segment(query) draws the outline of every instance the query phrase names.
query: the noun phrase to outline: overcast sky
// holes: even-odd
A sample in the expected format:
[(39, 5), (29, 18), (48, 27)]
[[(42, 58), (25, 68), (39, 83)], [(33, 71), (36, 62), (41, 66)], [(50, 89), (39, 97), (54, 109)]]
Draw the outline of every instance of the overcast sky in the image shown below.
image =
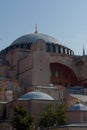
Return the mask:
[(78, 55), (82, 55), (83, 48), (83, 44), (84, 44), (86, 55), (87, 53), (87, 0), (0, 0), (0, 50), (10, 45), (14, 40), (23, 35), (27, 34), (34, 33), (35, 29), (35, 24), (39, 25), (38, 26), (38, 32), (44, 34), (50, 35), (54, 37), (58, 40), (60, 41), (60, 43), (70, 48)]

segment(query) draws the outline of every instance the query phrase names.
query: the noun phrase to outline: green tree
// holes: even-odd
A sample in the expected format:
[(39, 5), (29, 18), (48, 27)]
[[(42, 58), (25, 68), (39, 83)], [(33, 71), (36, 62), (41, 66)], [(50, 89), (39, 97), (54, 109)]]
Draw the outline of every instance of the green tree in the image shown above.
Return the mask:
[(39, 125), (42, 127), (49, 127), (54, 125), (55, 121), (55, 114), (53, 110), (52, 106), (49, 106), (46, 111), (42, 113)]
[(55, 109), (52, 105), (48, 107), (46, 111), (42, 113), (40, 120), (40, 124), (39, 122), (40, 127), (50, 127), (54, 126), (55, 123), (57, 126), (66, 124), (66, 113), (65, 115), (66, 111), (66, 107), (65, 104), (62, 104), (56, 108)]
[(55, 113), (56, 124), (57, 126), (61, 125), (65, 125), (66, 123), (66, 105), (64, 104), (62, 104), (56, 108)]
[(13, 125), (16, 129), (17, 130), (32, 130), (33, 129), (34, 117), (32, 117), (26, 109), (21, 106), (18, 106), (14, 107), (14, 112)]

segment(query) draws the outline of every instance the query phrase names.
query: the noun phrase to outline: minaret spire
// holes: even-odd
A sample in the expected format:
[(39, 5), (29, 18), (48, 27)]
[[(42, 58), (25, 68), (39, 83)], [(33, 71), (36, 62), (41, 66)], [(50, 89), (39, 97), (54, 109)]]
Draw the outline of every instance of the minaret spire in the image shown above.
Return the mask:
[(39, 33), (38, 32), (37, 25), (36, 23), (35, 30), (35, 34)]
[(83, 44), (83, 57), (85, 55), (85, 51), (84, 46)]

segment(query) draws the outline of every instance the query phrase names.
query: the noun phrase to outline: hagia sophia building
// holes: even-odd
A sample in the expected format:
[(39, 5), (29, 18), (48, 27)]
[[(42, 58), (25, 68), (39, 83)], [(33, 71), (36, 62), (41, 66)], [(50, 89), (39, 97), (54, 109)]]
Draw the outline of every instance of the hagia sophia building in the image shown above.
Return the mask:
[(11, 78), (11, 79), (15, 79), (22, 83), (26, 86), (46, 85), (52, 84), (61, 85), (66, 86), (64, 87), (71, 86), (69, 87), (77, 85), (85, 87), (87, 87), (87, 73), (86, 69), (87, 65), (87, 58), (85, 54), (82, 55), (84, 56), (78, 56), (74, 55), (74, 52), (69, 48), (62, 45), (54, 38), (50, 36), (43, 34), (39, 34), (36, 29), (35, 34), (30, 34), (22, 36), (15, 40), (11, 45), (4, 49), (0, 52), (0, 72), (2, 77)]
[[(43, 111), (46, 106), (52, 102), (60, 103), (61, 102), (67, 102), (68, 106), (69, 107), (75, 104), (79, 94), (79, 100), (80, 98), (82, 104), (87, 106), (87, 96), (86, 98), (87, 92), (87, 55), (85, 55), (84, 47), (83, 50), (83, 55), (75, 55), (73, 50), (63, 45), (57, 40), (53, 37), (45, 34), (40, 34), (37, 29), (37, 25), (35, 31), (33, 34), (31, 34), (23, 35), (15, 40), (6, 48), (0, 51), (0, 99), (1, 103), (0, 110), (0, 120), (4, 119), (3, 118), (7, 119), (11, 120), (13, 115), (13, 107), (15, 104), (22, 105), (26, 106), (26, 109), (30, 104), (30, 112), (36, 116), (37, 117), (39, 116), (41, 111)], [(5, 116), (3, 117), (3, 109), (6, 110)], [(70, 119), (69, 124), (73, 121)], [(40, 105), (42, 104), (42, 106), (39, 110)], [(86, 109), (86, 114), (87, 112), (87, 107)], [(87, 124), (87, 119), (86, 122)]]

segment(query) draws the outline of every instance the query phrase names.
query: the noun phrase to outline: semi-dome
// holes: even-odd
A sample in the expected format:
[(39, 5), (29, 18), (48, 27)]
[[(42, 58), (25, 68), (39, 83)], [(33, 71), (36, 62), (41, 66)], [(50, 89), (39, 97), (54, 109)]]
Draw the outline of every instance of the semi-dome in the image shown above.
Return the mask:
[(37, 99), (42, 100), (54, 100), (51, 96), (45, 93), (34, 91), (30, 92), (29, 92), (21, 96), (18, 100), (27, 100), (36, 99), (39, 100)]
[(87, 111), (87, 107), (84, 105), (80, 103), (76, 103), (76, 104), (72, 106), (67, 110), (70, 111)]
[(33, 33), (35, 34), (30, 34), (24, 35), (16, 39), (12, 44), (12, 45), (24, 43), (34, 43), (38, 40), (41, 39), (45, 41), (47, 43), (59, 43), (58, 40), (57, 40), (53, 37), (45, 34)]

